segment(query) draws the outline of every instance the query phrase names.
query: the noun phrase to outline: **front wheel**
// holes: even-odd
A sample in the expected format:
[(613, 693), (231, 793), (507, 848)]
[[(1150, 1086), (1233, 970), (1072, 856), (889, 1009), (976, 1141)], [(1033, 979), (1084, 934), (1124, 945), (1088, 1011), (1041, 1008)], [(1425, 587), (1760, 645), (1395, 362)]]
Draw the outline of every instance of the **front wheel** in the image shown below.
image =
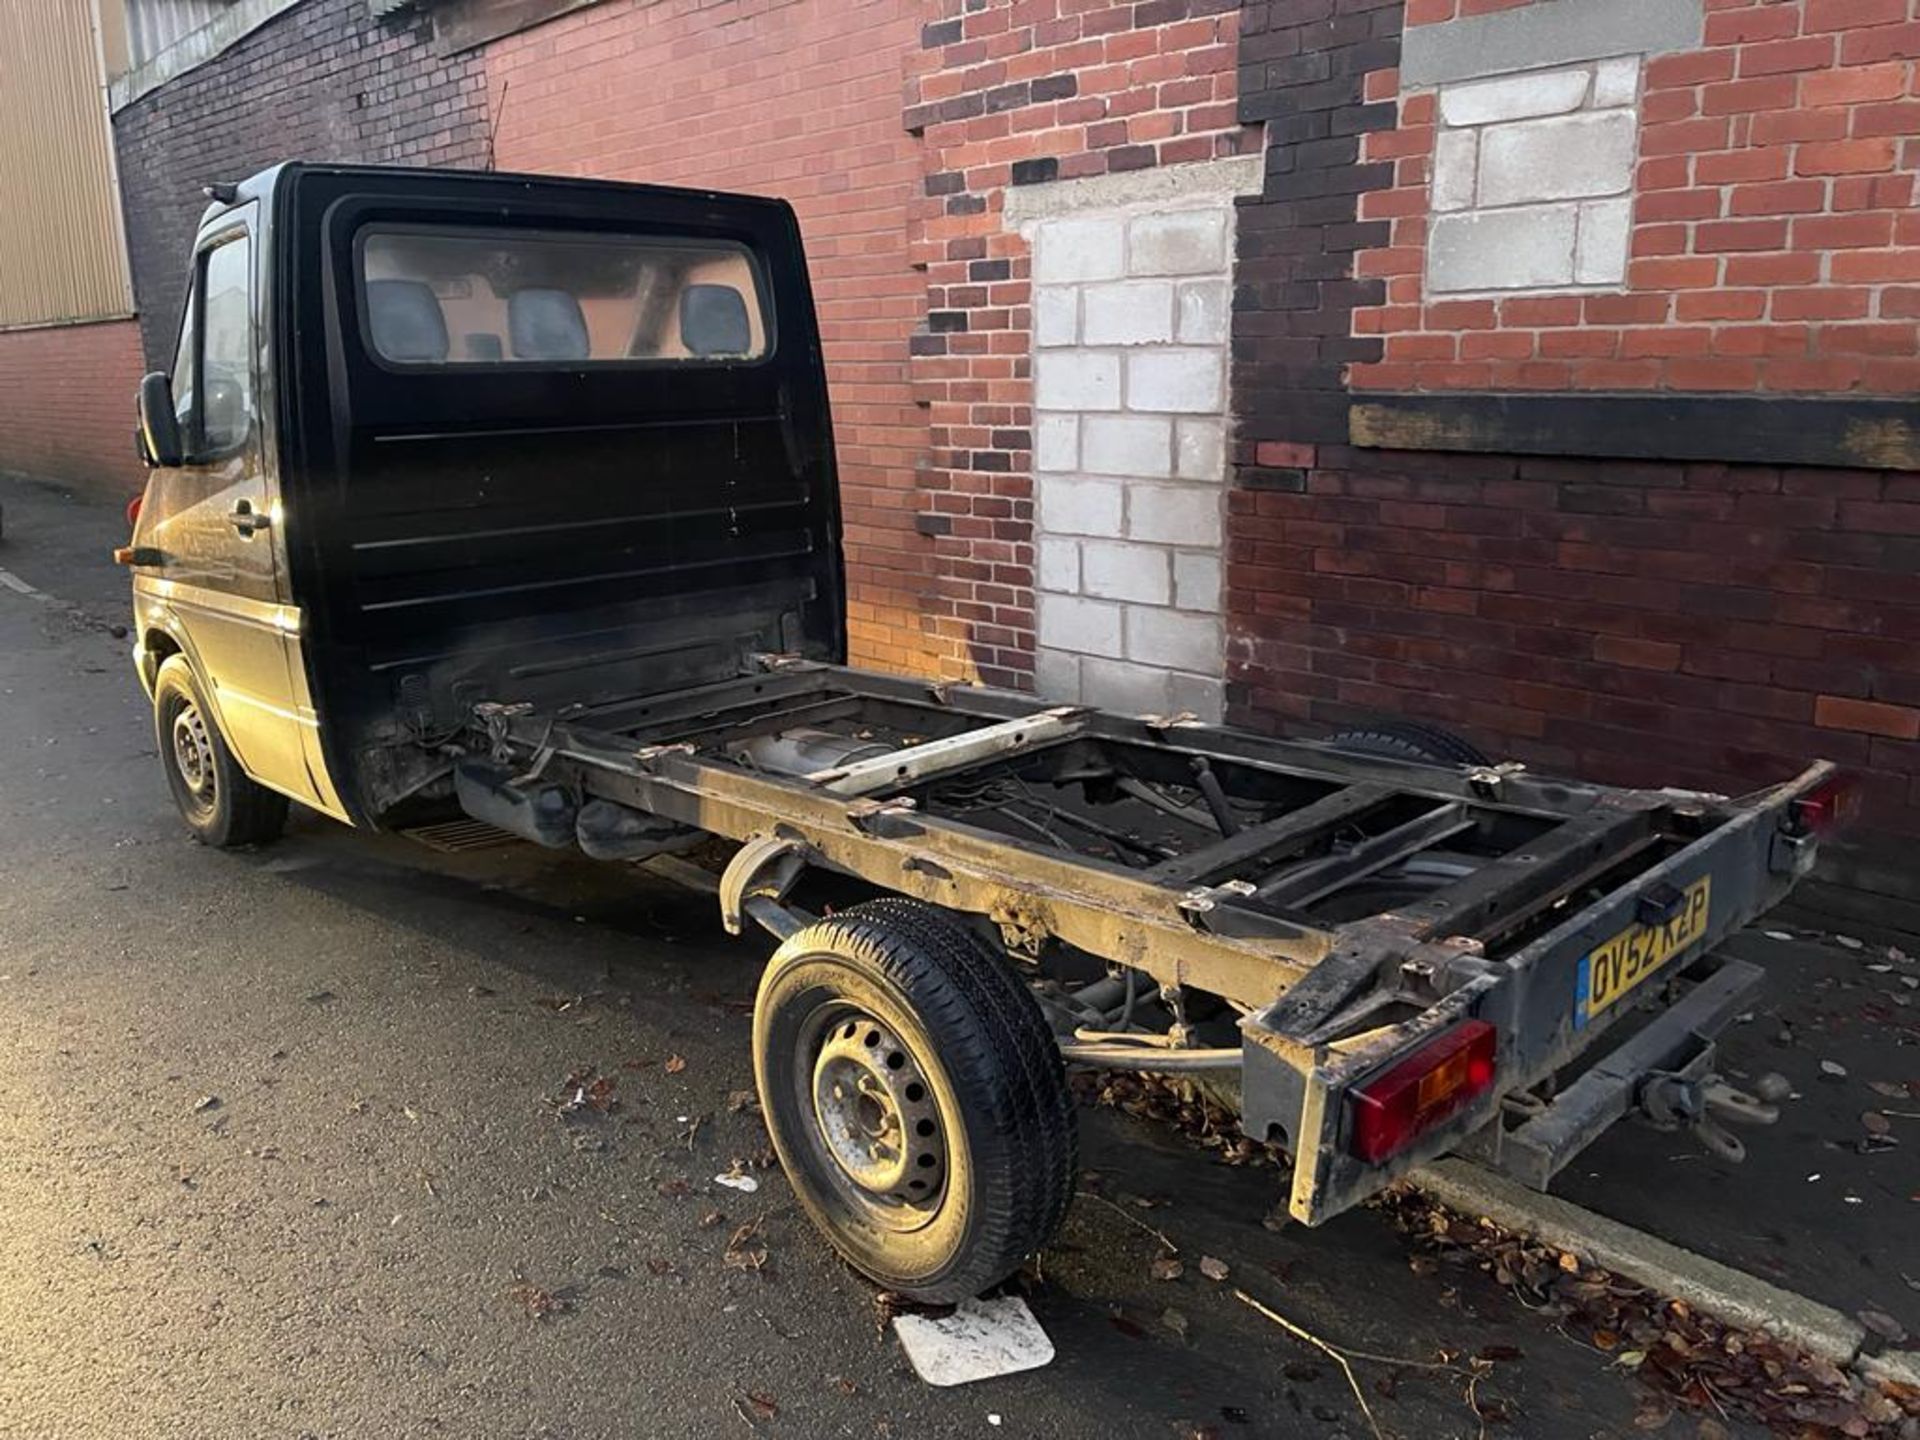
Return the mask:
[(234, 758), (205, 703), (190, 665), (183, 656), (173, 655), (160, 665), (154, 688), (156, 742), (172, 795), (191, 832), (202, 842), (222, 849), (266, 843), (281, 834), (289, 811), (287, 798), (252, 781)]
[(782, 944), (761, 979), (754, 1017), (754, 1060), (759, 1095), (777, 1153), (805, 1210), (839, 1252), (869, 1280), (915, 1299), (938, 1303), (970, 1298), (1004, 1279), (1052, 1238), (1072, 1195), (1077, 1141), (1073, 1108), (1057, 1046), (1039, 1009), (1004, 961), (964, 928), (920, 902), (881, 899), (811, 925)]

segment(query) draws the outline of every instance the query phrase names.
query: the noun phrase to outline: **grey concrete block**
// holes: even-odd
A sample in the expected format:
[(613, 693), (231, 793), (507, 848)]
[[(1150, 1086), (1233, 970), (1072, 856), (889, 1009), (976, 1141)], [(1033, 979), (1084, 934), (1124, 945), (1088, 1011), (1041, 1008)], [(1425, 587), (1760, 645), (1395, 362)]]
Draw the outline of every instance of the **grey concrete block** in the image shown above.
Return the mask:
[(1166, 714), (1170, 708), (1168, 673), (1155, 667), (1120, 661), (1089, 658), (1081, 662), (1081, 702), (1129, 715)]
[(1087, 345), (1138, 345), (1170, 342), (1174, 335), (1174, 285), (1168, 280), (1137, 280), (1086, 286), (1083, 292), (1082, 342)]
[(1118, 481), (1062, 476), (1051, 476), (1036, 486), (1037, 518), (1040, 530), (1044, 533), (1118, 537), (1124, 533), (1122, 521), (1124, 490)]
[(1124, 226), (1120, 220), (1111, 218), (1074, 218), (1051, 221), (1037, 228), (1034, 278), (1038, 283), (1065, 282), (1118, 278), (1124, 271)]
[(1118, 604), (1041, 592), (1036, 597), (1038, 645), (1077, 653), (1119, 657), (1123, 655), (1122, 623), (1123, 607)]
[(1439, 110), (1443, 124), (1460, 127), (1564, 114), (1578, 109), (1587, 96), (1591, 75), (1586, 68), (1529, 73), (1449, 86), (1440, 91)]
[(1173, 472), (1173, 421), (1165, 416), (1112, 415), (1087, 415), (1082, 423), (1081, 469), (1094, 474), (1153, 478), (1166, 477)]
[(1035, 403), (1038, 408), (1057, 411), (1078, 410), (1116, 410), (1121, 407), (1120, 362), (1116, 355), (1075, 350), (1043, 351), (1035, 360)]
[(1225, 269), (1226, 261), (1227, 214), (1223, 208), (1138, 216), (1128, 226), (1128, 272), (1133, 275), (1207, 274)]
[(1637, 147), (1637, 123), (1632, 111), (1614, 110), (1494, 126), (1481, 131), (1477, 200), (1482, 207), (1527, 204), (1563, 199), (1623, 194), (1631, 188)]
[(1149, 605), (1166, 605), (1171, 598), (1172, 590), (1169, 572), (1169, 552), (1158, 546), (1126, 541), (1104, 541), (1088, 540), (1081, 546), (1082, 591), (1090, 596)]
[(1438, 215), (1431, 224), (1428, 257), (1428, 287), (1434, 294), (1564, 286), (1573, 282), (1577, 206), (1564, 204)]

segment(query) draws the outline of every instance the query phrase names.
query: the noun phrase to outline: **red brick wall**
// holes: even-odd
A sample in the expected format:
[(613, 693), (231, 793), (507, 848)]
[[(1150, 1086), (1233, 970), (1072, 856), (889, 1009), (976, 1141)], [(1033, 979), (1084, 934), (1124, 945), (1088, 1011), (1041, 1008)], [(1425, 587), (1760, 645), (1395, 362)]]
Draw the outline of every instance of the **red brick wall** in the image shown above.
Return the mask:
[(924, 609), (931, 543), (914, 528), (914, 474), (927, 449), (927, 419), (914, 401), (907, 375), (909, 338), (923, 322), (927, 287), (908, 257), (909, 212), (922, 182), (918, 142), (901, 127), (903, 66), (918, 49), (926, 4), (911, 0), (613, 0), (490, 45), (485, 62), (498, 123), (497, 158), (500, 169), (571, 173), (771, 194), (794, 203), (807, 245), (831, 386), (849, 562), (849, 634), (855, 663), (927, 673), (943, 669), (953, 647)]
[(1003, 222), (1008, 188), (1205, 160), (1258, 148), (1258, 131), (1241, 128), (1235, 105), (1239, 0), (1010, 0), (982, 7), (972, 0), (940, 0), (909, 95), (906, 123), (923, 137), (926, 198), (915, 206), (914, 257), (926, 269), (929, 327), (914, 341), (914, 385), (931, 424), (929, 461), (920, 478), (922, 525), (934, 535), (935, 589), (929, 603), (965, 628), (975, 673), (994, 684), (1031, 686), (1034, 660), (1031, 428), (1030, 258), (1026, 241)]
[(490, 45), (486, 57), (500, 167), (701, 185), (780, 195), (794, 203), (807, 242), (832, 390), (847, 529), (850, 634), (855, 662), (1025, 686), (1033, 669), (1029, 287), (1025, 242), (1002, 223), (1008, 186), (1210, 158), (1246, 144), (1234, 112), (1235, 0), (994, 0), (612, 0)]
[(1292, 457), (1307, 464), (1303, 492), (1242, 489), (1232, 496), (1229, 612), (1238, 620), (1228, 663), (1237, 720), (1335, 725), (1386, 712), (1430, 717), (1542, 770), (1619, 783), (1689, 785), (1738, 792), (1781, 779), (1817, 755), (1862, 772), (1869, 824), (1920, 836), (1920, 475), (1369, 451), (1328, 446)]
[[(1356, 310), (1354, 334), (1385, 336), (1383, 358), (1350, 369), (1354, 387), (1401, 391), (1520, 390), (1652, 390), (1902, 395), (1920, 389), (1920, 212), (1912, 208), (1920, 153), (1920, 11), (1907, 0), (1718, 0), (1707, 10), (1704, 49), (1652, 58), (1646, 67), (1630, 259), (1624, 293), (1431, 300), (1422, 293), (1430, 160), (1435, 132), (1432, 92), (1401, 96), (1398, 128), (1368, 136), (1362, 159), (1394, 166), (1394, 186), (1362, 197), (1360, 219), (1391, 223), (1390, 243), (1360, 256), (1356, 274), (1385, 281), (1385, 303)], [(1412, 1), (1408, 24), (1453, 19), (1454, 0)], [(1397, 77), (1390, 70), (1368, 77), (1369, 100), (1393, 100)], [(1460, 16), (1509, 7), (1494, 0), (1459, 0)]]
[(133, 451), (135, 393), (143, 369), (138, 321), (130, 320), (0, 331), (0, 395), (6, 398), (0, 417), (0, 468), (56, 479), (95, 495), (128, 498), (144, 481), (144, 471)]

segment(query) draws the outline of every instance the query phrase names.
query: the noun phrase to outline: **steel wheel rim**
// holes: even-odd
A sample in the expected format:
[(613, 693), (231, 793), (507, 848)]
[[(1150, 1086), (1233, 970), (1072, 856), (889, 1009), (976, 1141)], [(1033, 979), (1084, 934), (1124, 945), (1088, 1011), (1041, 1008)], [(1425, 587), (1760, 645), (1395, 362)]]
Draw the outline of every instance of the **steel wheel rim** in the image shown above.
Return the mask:
[(946, 1127), (924, 1067), (912, 1048), (889, 1023), (853, 1006), (838, 1002), (820, 1007), (809, 1019), (803, 1044), (797, 1049), (795, 1076), (823, 1176), (847, 1206), (878, 1227), (899, 1231), (919, 1229), (935, 1217), (943, 1197), (951, 1157)]
[(175, 713), (170, 729), (175, 767), (192, 805), (199, 811), (212, 810), (217, 796), (217, 778), (211, 736), (204, 718), (195, 703), (186, 700)]

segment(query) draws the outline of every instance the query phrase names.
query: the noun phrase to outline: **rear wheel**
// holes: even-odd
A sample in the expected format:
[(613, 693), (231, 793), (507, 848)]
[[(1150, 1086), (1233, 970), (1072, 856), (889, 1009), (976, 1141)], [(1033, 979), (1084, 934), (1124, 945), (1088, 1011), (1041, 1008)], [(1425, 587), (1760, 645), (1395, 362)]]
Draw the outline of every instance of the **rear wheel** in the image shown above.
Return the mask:
[(1488, 757), (1470, 742), (1442, 728), (1412, 721), (1394, 720), (1341, 731), (1330, 737), (1327, 743), (1346, 751), (1447, 766), (1483, 766), (1491, 763)]
[(205, 703), (191, 668), (183, 656), (173, 655), (161, 664), (155, 683), (155, 740), (172, 794), (191, 832), (204, 843), (222, 848), (264, 844), (280, 835), (288, 814), (287, 798), (252, 781), (235, 760)]
[(957, 1302), (1002, 1281), (1051, 1239), (1071, 1198), (1076, 1154), (1075, 1119), (1060, 1057), (1049, 1027), (1024, 986), (979, 938), (930, 907), (906, 900), (881, 900), (816, 923), (782, 943), (763, 976), (755, 1009), (754, 1058), (759, 1094), (777, 1152), (805, 1210), (839, 1252), (874, 1283), (927, 1302)]

